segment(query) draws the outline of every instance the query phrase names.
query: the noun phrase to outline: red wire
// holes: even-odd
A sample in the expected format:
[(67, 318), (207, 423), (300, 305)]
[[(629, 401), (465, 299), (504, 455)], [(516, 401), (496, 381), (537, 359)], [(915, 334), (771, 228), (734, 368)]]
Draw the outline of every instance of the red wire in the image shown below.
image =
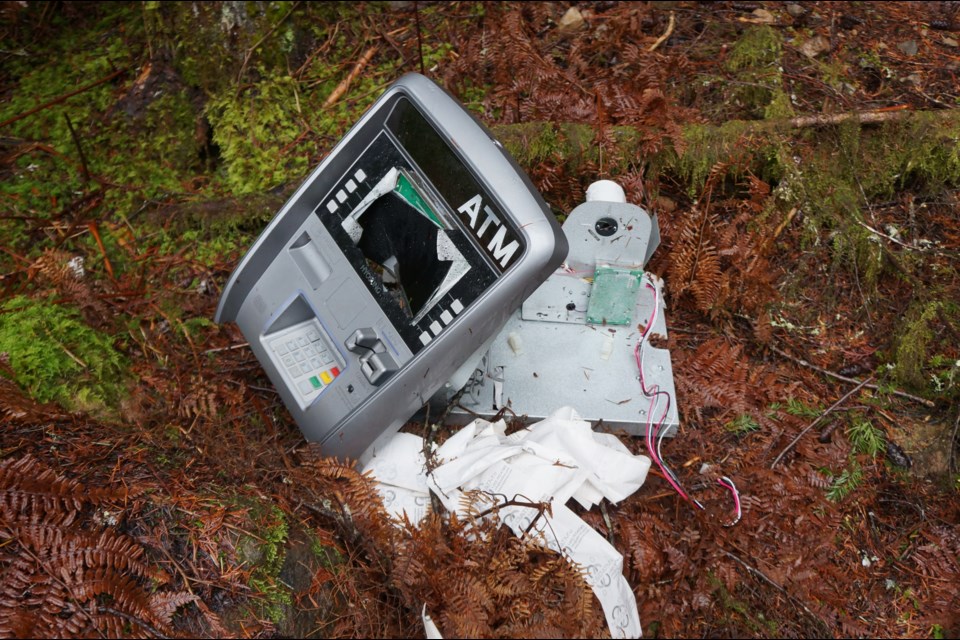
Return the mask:
[[(651, 457), (660, 469), (662, 475), (676, 492), (687, 501), (693, 503), (702, 510), (703, 506), (698, 500), (691, 500), (688, 494), (684, 491), (674, 473), (666, 467), (657, 453), (654, 442), (658, 437), (663, 424), (670, 410), (671, 397), (669, 393), (660, 391), (659, 385), (655, 385), (647, 390), (641, 353), (644, 342), (652, 328), (659, 302), (657, 289), (647, 281), (646, 287), (654, 293), (654, 305), (647, 323), (634, 350), (634, 354), (640, 377), (641, 389), (644, 395), (651, 399), (649, 408), (646, 435), (646, 444)], [(730, 491), (734, 500), (736, 519), (724, 526), (733, 526), (740, 521), (742, 512), (739, 494), (732, 480), (724, 477), (717, 480), (719, 484)], [(656, 424), (653, 423), (653, 413), (657, 398), (661, 394), (666, 396), (667, 402), (664, 410)]]

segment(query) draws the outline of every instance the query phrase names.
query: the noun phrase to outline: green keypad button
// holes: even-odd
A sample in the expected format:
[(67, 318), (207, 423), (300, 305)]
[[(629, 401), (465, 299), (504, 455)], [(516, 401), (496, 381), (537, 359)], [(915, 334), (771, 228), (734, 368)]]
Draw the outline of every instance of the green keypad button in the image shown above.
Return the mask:
[(314, 389), (319, 389), (322, 387), (322, 383), (320, 381), (317, 376), (312, 376), (308, 379)]

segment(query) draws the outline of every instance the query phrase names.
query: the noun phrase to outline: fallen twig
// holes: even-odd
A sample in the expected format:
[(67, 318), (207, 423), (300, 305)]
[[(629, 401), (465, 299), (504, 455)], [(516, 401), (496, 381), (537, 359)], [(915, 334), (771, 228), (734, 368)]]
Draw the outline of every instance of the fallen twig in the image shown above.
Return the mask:
[(957, 447), (956, 442), (958, 431), (960, 431), (960, 408), (958, 408), (956, 420), (950, 441), (950, 464), (949, 466), (951, 470), (956, 470), (956, 449)]
[(93, 236), (104, 260), (104, 266), (111, 279), (115, 280), (114, 272), (98, 230), (97, 224), (94, 220), (87, 223), (88, 229)]
[(653, 52), (671, 36), (675, 27), (675, 13), (671, 11), (667, 27), (664, 33), (648, 48), (648, 52)]
[(331, 106), (345, 94), (353, 80), (359, 75), (378, 50), (378, 46), (372, 46), (365, 51), (346, 78), (340, 82), (323, 104), (324, 108)]
[(249, 342), (244, 342), (242, 343), (236, 344), (224, 347), (214, 348), (204, 351), (204, 354), (208, 354), (215, 353), (249, 347)]
[[(809, 368), (827, 376), (853, 384), (861, 384), (861, 381), (854, 378), (850, 378), (830, 371), (817, 366), (805, 360), (795, 357), (771, 344), (769, 348), (776, 353), (802, 366)], [(922, 404), (931, 408), (935, 408), (936, 404), (932, 401), (897, 389), (889, 390), (890, 393)], [(880, 390), (879, 385), (863, 383), (863, 387), (875, 390)]]
[(91, 178), (88, 168), (88, 164), (78, 136), (68, 114), (64, 113), (64, 117), (70, 133), (78, 152), (81, 164), (82, 174), (85, 181), (89, 182)]
[(424, 76), (426, 73), (423, 55), (423, 49), (419, 7), (417, 1), (414, 0), (414, 6), (415, 26), (417, 38), (420, 73)]
[(798, 207), (793, 207), (785, 218), (777, 228), (771, 238), (770, 242), (775, 241), (784, 230), (792, 221), (796, 215), (798, 211)]
[(169, 637), (145, 621), (135, 616), (129, 614), (120, 610), (105, 606), (101, 606), (97, 608), (99, 613), (108, 613), (121, 618), (132, 624), (136, 624), (145, 630), (151, 633), (155, 638), (166, 639)]
[(759, 570), (748, 564), (737, 556), (725, 550), (721, 550), (723, 554), (736, 562), (750, 573), (778, 590), (785, 596), (795, 605), (803, 609), (812, 619), (818, 621), (823, 627), (827, 627), (820, 618), (816, 615), (802, 602), (787, 592), (785, 588)]
[(857, 112), (847, 112), (832, 114), (814, 114), (795, 117), (789, 120), (790, 125), (795, 128), (803, 128), (827, 125), (841, 124), (854, 120), (862, 124), (872, 124), (896, 121), (909, 118), (913, 112), (909, 110), (899, 110), (895, 111), (885, 110)]
[(874, 378), (871, 376), (860, 383), (853, 389), (843, 396), (824, 412), (814, 420), (797, 435), (780, 453), (773, 461), (770, 466), (771, 469), (781, 460), (783, 456), (795, 446), (800, 439), (823, 419), (855, 393), (868, 384)]
[(130, 67), (125, 67), (93, 83), (84, 86), (80, 88), (62, 95), (16, 116), (14, 116), (0, 123), (0, 128), (6, 126), (36, 113), (40, 111), (60, 103), (71, 97), (110, 81), (127, 71)]

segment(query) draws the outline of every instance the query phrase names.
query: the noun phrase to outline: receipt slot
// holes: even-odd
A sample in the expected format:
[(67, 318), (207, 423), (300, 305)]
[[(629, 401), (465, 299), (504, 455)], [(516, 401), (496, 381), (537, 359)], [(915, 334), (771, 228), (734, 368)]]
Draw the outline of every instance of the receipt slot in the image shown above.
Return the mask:
[(289, 199), (237, 267), (225, 287), (215, 318), (217, 322), (235, 321), (307, 439), (321, 443), (325, 453), (356, 459), (377, 437), (397, 429), (429, 399), (473, 353), (498, 332), (507, 319), (565, 258), (568, 244), (552, 213), (524, 174), (491, 134), (442, 89), (423, 76), (409, 73), (391, 86)]

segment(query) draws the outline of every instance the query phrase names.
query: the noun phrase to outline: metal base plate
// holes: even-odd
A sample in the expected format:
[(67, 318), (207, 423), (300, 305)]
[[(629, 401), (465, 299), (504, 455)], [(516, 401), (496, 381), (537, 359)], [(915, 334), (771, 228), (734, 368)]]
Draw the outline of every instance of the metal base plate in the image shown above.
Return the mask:
[[(503, 407), (531, 421), (541, 420), (563, 406), (572, 406), (584, 419), (638, 436), (645, 436), (651, 412), (669, 437), (679, 425), (675, 389), (669, 352), (646, 344), (643, 351), (644, 378), (649, 389), (656, 386), (670, 395), (670, 407), (662, 395), (658, 405), (642, 393), (638, 367), (634, 352), (642, 327), (653, 314), (654, 292), (639, 283), (651, 233), (650, 219), (642, 209), (629, 204), (587, 203), (573, 211), (564, 226), (572, 250), (565, 268), (557, 271), (512, 315), (490, 346), (449, 418), (457, 422), (496, 415)], [(591, 295), (598, 292), (592, 276), (607, 263), (614, 266), (615, 291), (606, 291), (604, 300), (591, 301)], [(622, 232), (608, 238), (592, 233), (597, 218), (616, 219)], [(667, 337), (663, 299), (659, 296), (660, 308), (651, 334)], [(590, 324), (588, 315), (615, 315), (619, 325), (601, 322)]]

